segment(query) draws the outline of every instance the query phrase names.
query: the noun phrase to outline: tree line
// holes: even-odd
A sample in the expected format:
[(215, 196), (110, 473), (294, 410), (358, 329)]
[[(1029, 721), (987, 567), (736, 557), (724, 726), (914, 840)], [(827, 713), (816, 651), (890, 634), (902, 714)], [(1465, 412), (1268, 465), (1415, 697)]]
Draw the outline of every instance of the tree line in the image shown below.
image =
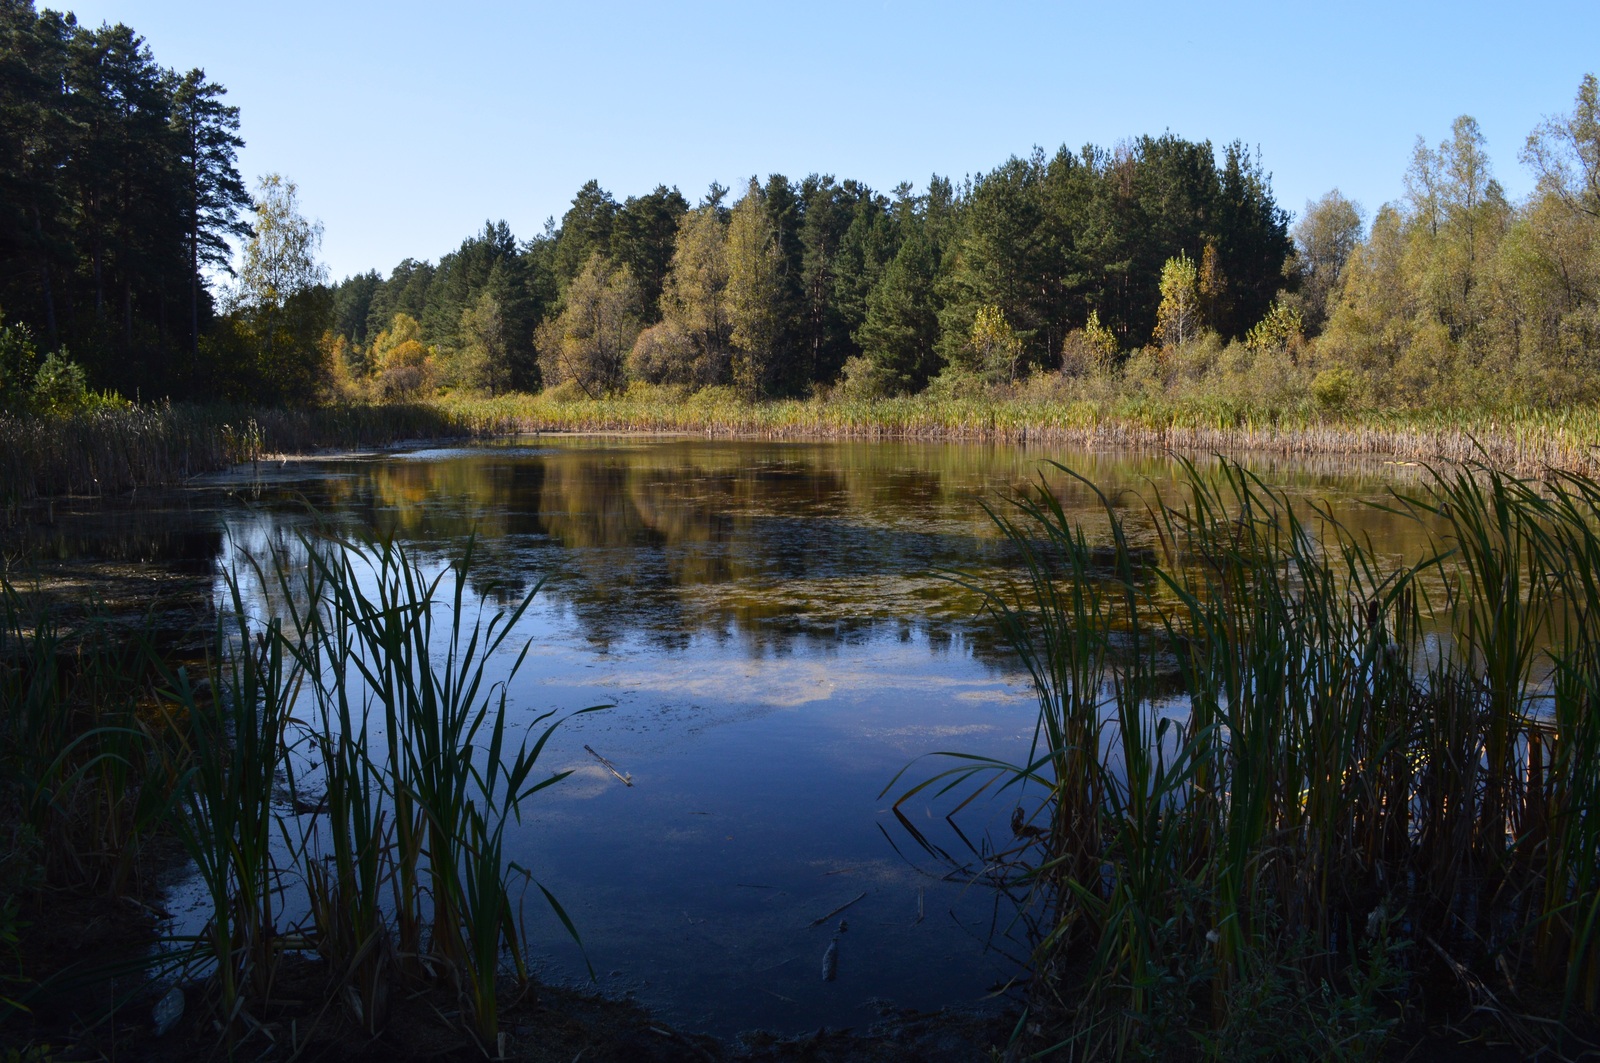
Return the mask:
[(15, 389), (27, 369), (24, 348), (65, 349), (95, 385), (133, 395), (197, 394), (217, 389), (221, 379), (202, 349), (217, 320), (216, 300), (206, 281), (208, 271), (229, 265), (232, 241), (251, 233), (242, 216), (252, 202), (237, 171), (239, 111), (225, 102), (225, 89), (197, 69), (180, 72), (160, 66), (141, 37), (126, 25), (86, 27), (69, 14), (37, 9), (27, 0), (0, 0), (0, 312), (32, 334), (8, 333), (0, 390)]
[(1104, 148), (1038, 150), (959, 181), (939, 176), (885, 191), (829, 175), (752, 177), (737, 192), (716, 183), (695, 203), (668, 185), (620, 200), (591, 180), (539, 234), (519, 239), (504, 222), (490, 223), (436, 262), (413, 259), (330, 284), (317, 258), (321, 229), (300, 214), (294, 182), (270, 173), (249, 194), (236, 168), (241, 116), (202, 70), (166, 70), (128, 26), (90, 27), (25, 0), (0, 0), (0, 404), (59, 409), (87, 384), (129, 396), (303, 401), (553, 389), (558, 396), (599, 397), (638, 383), (730, 388), (748, 399), (1045, 390), (1092, 400), (1183, 396), (1247, 406), (1554, 405), (1600, 398), (1600, 104), (1593, 75), (1582, 81), (1571, 113), (1547, 120), (1530, 134), (1520, 157), (1537, 175), (1536, 191), (1514, 204), (1494, 178), (1481, 129), (1464, 116), (1437, 145), (1419, 139), (1400, 198), (1368, 215), (1336, 190), (1307, 206), (1292, 228), (1257, 151), (1163, 134)]
[(1361, 403), (1471, 407), (1491, 403), (1552, 407), (1600, 401), (1600, 84), (1592, 74), (1583, 78), (1569, 113), (1546, 119), (1527, 138), (1519, 156), (1536, 178), (1536, 190), (1522, 203), (1511, 203), (1493, 173), (1484, 136), (1474, 119), (1463, 115), (1436, 146), (1419, 137), (1405, 177), (1403, 198), (1380, 208), (1364, 230), (1359, 209), (1335, 193), (1309, 206), (1295, 233), (1302, 250), (1301, 289), (1318, 377), (1348, 384)]
[(714, 184), (695, 206), (667, 185), (620, 202), (592, 180), (579, 190), (560, 222), (524, 242), (493, 222), (435, 264), (407, 259), (385, 278), (374, 272), (347, 278), (334, 291), (340, 360), (390, 394), (447, 386), (503, 391), (555, 387), (589, 397), (616, 391), (631, 381), (733, 387), (749, 398), (802, 396), (842, 382), (878, 394), (919, 391), (941, 376), (996, 384), (1057, 364), (1067, 335), (1093, 323), (1128, 348), (1149, 340), (1158, 317), (1162, 263), (1182, 254), (1204, 263), (1208, 322), (1228, 335), (1241, 335), (1264, 315), (1281, 287), (1293, 244), (1259, 159), (1236, 142), (1221, 150), (1167, 134), (1105, 149), (1038, 151), (958, 183), (935, 175), (921, 193), (904, 183), (887, 194), (831, 176), (752, 178), (737, 198)]

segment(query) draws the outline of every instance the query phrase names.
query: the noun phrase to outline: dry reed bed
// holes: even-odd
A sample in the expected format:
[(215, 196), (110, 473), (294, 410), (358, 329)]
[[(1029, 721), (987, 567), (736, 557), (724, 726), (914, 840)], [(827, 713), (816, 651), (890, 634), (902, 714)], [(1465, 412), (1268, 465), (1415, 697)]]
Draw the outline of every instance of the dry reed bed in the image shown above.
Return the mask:
[(262, 457), (386, 445), (409, 439), (480, 438), (554, 431), (680, 432), (725, 437), (870, 440), (893, 439), (1039, 443), (1094, 447), (1160, 448), (1186, 452), (1253, 451), (1262, 453), (1376, 455), (1415, 461), (1482, 461), (1520, 474), (1553, 469), (1590, 473), (1599, 469), (1600, 413), (1526, 411), (1500, 417), (1443, 412), (1408, 415), (1375, 413), (1350, 423), (1300, 415), (1281, 417), (1198, 404), (1165, 406), (993, 399), (946, 400), (924, 397), (869, 401), (743, 403), (720, 389), (692, 396), (663, 389), (642, 395), (570, 403), (523, 395), (417, 403), (261, 410), (244, 407), (145, 405), (56, 419), (0, 415), (0, 503), (10, 506), (49, 496), (122, 494), (135, 488), (164, 486)]
[(66, 418), (39, 418), (0, 414), (0, 504), (14, 505), (40, 498), (74, 495), (98, 496), (122, 494), (134, 489), (179, 484), (191, 477), (275, 454), (304, 453), (323, 448), (353, 448), (389, 444), (399, 440), (455, 437), (470, 434), (470, 428), (436, 405), (345, 406), (292, 410), (162, 404), (102, 410)]
[(1411, 461), (1479, 461), (1520, 474), (1552, 469), (1589, 473), (1600, 469), (1600, 413), (1586, 409), (1564, 412), (1525, 411), (1502, 417), (1470, 413), (1372, 414), (1354, 421), (1326, 420), (1312, 416), (1258, 417), (1199, 406), (1154, 407), (1135, 405), (1108, 408), (1094, 404), (995, 400), (943, 401), (918, 397), (865, 403), (787, 402), (748, 404), (722, 397), (714, 399), (621, 398), (558, 403), (540, 398), (516, 396), (487, 400), (456, 400), (446, 405), (479, 435), (557, 431), (682, 432), (716, 436), (803, 439), (897, 439), (1040, 443), (1092, 447), (1160, 448), (1186, 452), (1245, 451), (1282, 454), (1371, 455)]

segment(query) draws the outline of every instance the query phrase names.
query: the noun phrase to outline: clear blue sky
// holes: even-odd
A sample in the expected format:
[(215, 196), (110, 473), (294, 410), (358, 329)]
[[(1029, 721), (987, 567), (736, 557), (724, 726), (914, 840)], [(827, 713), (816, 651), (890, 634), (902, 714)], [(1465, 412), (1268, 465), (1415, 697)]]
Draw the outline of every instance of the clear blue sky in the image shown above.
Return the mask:
[(352, 3), (288, 0), (266, 5), (169, 0), (46, 1), (91, 23), (124, 21), (145, 36), (162, 65), (204, 68), (242, 109), (245, 177), (278, 171), (298, 182), (305, 212), (325, 223), (324, 255), (334, 278), (373, 267), (385, 272), (405, 256), (436, 259), (490, 219), (506, 219), (519, 237), (532, 236), (592, 176), (620, 199), (666, 182), (696, 201), (713, 179), (737, 188), (752, 174), (830, 172), (887, 190), (903, 179), (922, 187), (932, 172), (960, 178), (1041, 146), (1108, 144), (1147, 132), (1259, 145), (1280, 204), (1295, 212), (1334, 185), (1371, 210), (1397, 196), (1416, 135), (1438, 142), (1458, 114), (1473, 114), (1487, 136), (1497, 175), (1515, 198), (1531, 188), (1517, 151), (1541, 116), (1569, 111), (1580, 77), (1600, 70), (1600, 3), (1168, 3), (910, 3), (903, 0), (791, 3)]

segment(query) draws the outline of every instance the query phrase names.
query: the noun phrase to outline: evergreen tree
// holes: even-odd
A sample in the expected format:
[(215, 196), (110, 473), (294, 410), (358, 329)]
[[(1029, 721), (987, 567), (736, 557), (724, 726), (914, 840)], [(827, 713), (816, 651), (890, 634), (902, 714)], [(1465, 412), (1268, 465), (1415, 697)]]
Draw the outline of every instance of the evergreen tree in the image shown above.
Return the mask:
[(368, 323), (377, 297), (385, 282), (376, 269), (345, 278), (335, 287), (332, 295), (333, 329), (358, 350), (365, 348), (369, 339)]
[(936, 369), (939, 326), (934, 293), (938, 263), (930, 240), (920, 226), (914, 227), (868, 297), (866, 315), (855, 337), (865, 356), (871, 361), (891, 391), (914, 392), (923, 388)]
[(646, 196), (629, 197), (615, 214), (609, 241), (611, 256), (618, 265), (626, 266), (637, 284), (644, 313), (648, 322), (660, 320), (659, 303), (663, 284), (670, 264), (679, 222), (688, 209), (688, 203), (677, 189), (660, 185)]
[(562, 287), (574, 279), (594, 254), (610, 255), (613, 230), (619, 207), (610, 193), (601, 188), (596, 180), (589, 180), (576, 194), (569, 209), (563, 216), (554, 251), (554, 269)]
[(221, 103), (225, 88), (206, 79), (203, 69), (194, 69), (179, 78), (172, 95), (171, 125), (179, 145), (178, 160), (184, 180), (184, 212), (189, 263), (191, 350), (198, 356), (203, 268), (215, 266), (231, 274), (229, 237), (248, 238), (252, 232), (240, 215), (251, 201), (235, 165), (237, 152), (245, 144), (238, 134), (239, 108)]

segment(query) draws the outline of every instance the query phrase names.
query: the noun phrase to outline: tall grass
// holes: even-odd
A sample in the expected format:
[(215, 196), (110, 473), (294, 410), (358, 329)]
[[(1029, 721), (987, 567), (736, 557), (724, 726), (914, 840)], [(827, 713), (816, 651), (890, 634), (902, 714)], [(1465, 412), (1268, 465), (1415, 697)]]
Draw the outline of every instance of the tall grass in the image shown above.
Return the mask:
[(107, 407), (61, 419), (0, 414), (0, 506), (13, 507), (40, 498), (68, 495), (102, 496), (173, 484), (238, 463), (326, 448), (356, 448), (413, 439), (498, 436), (541, 431), (662, 431), (777, 438), (990, 440), (1104, 447), (1158, 447), (1197, 452), (1241, 448), (1287, 454), (1367, 454), (1411, 460), (1484, 460), (1510, 470), (1531, 471), (1548, 467), (1591, 473), (1597, 468), (1592, 441), (1600, 437), (1600, 413), (1592, 409), (1365, 411), (1329, 416), (1311, 406), (1265, 407), (1210, 398), (1126, 397), (1095, 399), (1025, 391), (1015, 394), (746, 402), (729, 389), (711, 388), (699, 393), (639, 385), (625, 395), (565, 402), (549, 395), (451, 396), (429, 402), (327, 406), (294, 410), (159, 404)]
[[(282, 613), (250, 618), (236, 573), (230, 578), (232, 626), (211, 680), (218, 702), (208, 707), (182, 672), (174, 675), (168, 695), (188, 723), (190, 770), (183, 793), (180, 833), (208, 891), (210, 918), (196, 945), (214, 972), (222, 1018), (229, 1023), (270, 1002), (276, 965), (286, 949), (315, 949), (329, 963), (330, 995), (345, 1001), (353, 1017), (372, 1032), (382, 1028), (396, 993), (441, 981), (455, 989), (467, 1027), (487, 1049), (498, 1035), (498, 978), (507, 960), (516, 983), (527, 983), (518, 885), (532, 876), (506, 858), (505, 835), (529, 798), (567, 773), (537, 773), (539, 759), (558, 722), (550, 711), (531, 719), (529, 736), (512, 741), (506, 690), (530, 648), (525, 644), (505, 674), (491, 679), (490, 667), (532, 596), (508, 613), (472, 616), (465, 590), (471, 554), (430, 578), (398, 543), (327, 538), (302, 540), (305, 563), (254, 569)], [(288, 893), (301, 895), (309, 915), (304, 925), (285, 925)], [(557, 917), (576, 937), (576, 930), (554, 897), (538, 887)]]
[(192, 476), (277, 454), (302, 453), (325, 447), (347, 448), (387, 444), (398, 440), (461, 436), (473, 430), (440, 406), (408, 404), (316, 407), (296, 410), (219, 406), (148, 404), (102, 408), (66, 417), (40, 417), (0, 413), (0, 505), (12, 506), (38, 498), (65, 495), (118, 495), (137, 488), (178, 484)]
[(508, 395), (490, 399), (447, 398), (441, 404), (473, 434), (491, 435), (514, 431), (655, 431), (778, 438), (987, 440), (1106, 447), (1159, 447), (1192, 452), (1245, 449), (1284, 454), (1361, 454), (1419, 461), (1480, 459), (1515, 472), (1552, 467), (1592, 473), (1597, 468), (1592, 443), (1600, 434), (1600, 413), (1590, 408), (1482, 410), (1369, 410), (1330, 415), (1309, 404), (1282, 408), (1209, 399), (1129, 396), (1097, 399), (1028, 391), (957, 397), (928, 394), (882, 399), (831, 398), (750, 403), (729, 389), (713, 388), (694, 394), (671, 388), (637, 385), (625, 394), (597, 399), (559, 399), (553, 396)]
[(215, 966), (217, 992), (224, 1024), (233, 1024), (248, 998), (263, 999), (270, 994), (279, 942), (279, 898), (283, 890), (281, 860), (275, 849), (280, 839), (288, 843), (291, 861), (297, 851), (276, 809), (275, 791), (289, 761), (286, 755), (298, 686), (304, 674), (286, 648), (279, 618), (271, 618), (261, 631), (253, 631), (236, 580), (232, 582), (232, 632), (220, 620), (216, 646), (224, 651), (212, 669), (209, 686), (218, 692), (218, 702), (203, 705), (185, 670), (177, 672), (168, 695), (183, 717), (179, 730), (187, 739), (187, 773), (174, 826), (205, 887), (210, 916), (197, 942)]
[[(1042, 1050), (1070, 1059), (1193, 1051), (1228, 1059), (1275, 1052), (1333, 1058), (1373, 1058), (1409, 984), (1432, 964), (1469, 994), (1495, 984), (1512, 1030), (1519, 993), (1558, 992), (1564, 1024), (1597, 1008), (1600, 883), (1595, 881), (1600, 667), (1600, 484), (1573, 473), (1541, 484), (1479, 467), (1438, 475), (1424, 492), (1392, 503), (1433, 531), (1435, 547), (1423, 561), (1398, 565), (1322, 511), (1301, 509), (1234, 464), (1211, 476), (1189, 466), (1181, 496), (1149, 507), (1154, 556), (1131, 548), (1123, 511), (1104, 497), (1111, 549), (1092, 542), (1043, 491), (993, 515), (1022, 561), (1016, 579), (985, 587), (990, 610), (1030, 671), (1041, 707), (1029, 757), (1013, 764), (963, 755), (900, 797), (997, 789), (1018, 801), (1010, 841), (992, 856), (1013, 882), (1029, 889), (1037, 932), (1034, 1005), (1058, 1033)], [(1186, 703), (1163, 699), (1159, 677), (1177, 672)]]
[(93, 611), (77, 631), (65, 631), (50, 610), (30, 604), (8, 581), (0, 577), (0, 809), (38, 843), (35, 859), (46, 883), (54, 888), (126, 892), (137, 869), (140, 846), (166, 811), (172, 795), (173, 774), (159, 735), (143, 710), (151, 704), (154, 674), (148, 625), (120, 625)]
[(155, 709), (154, 693), (158, 683), (150, 620), (120, 623), (92, 607), (70, 628), (53, 611), (27, 598), (0, 576), (0, 1027), (16, 1019), (44, 998), (71, 999), (75, 1012), (87, 1019), (110, 1002), (113, 979), (138, 972), (138, 962), (45, 956), (26, 950), (24, 928), (52, 918), (48, 899), (66, 895), (85, 896), (120, 905), (142, 893), (145, 845), (169, 817), (180, 773)]

